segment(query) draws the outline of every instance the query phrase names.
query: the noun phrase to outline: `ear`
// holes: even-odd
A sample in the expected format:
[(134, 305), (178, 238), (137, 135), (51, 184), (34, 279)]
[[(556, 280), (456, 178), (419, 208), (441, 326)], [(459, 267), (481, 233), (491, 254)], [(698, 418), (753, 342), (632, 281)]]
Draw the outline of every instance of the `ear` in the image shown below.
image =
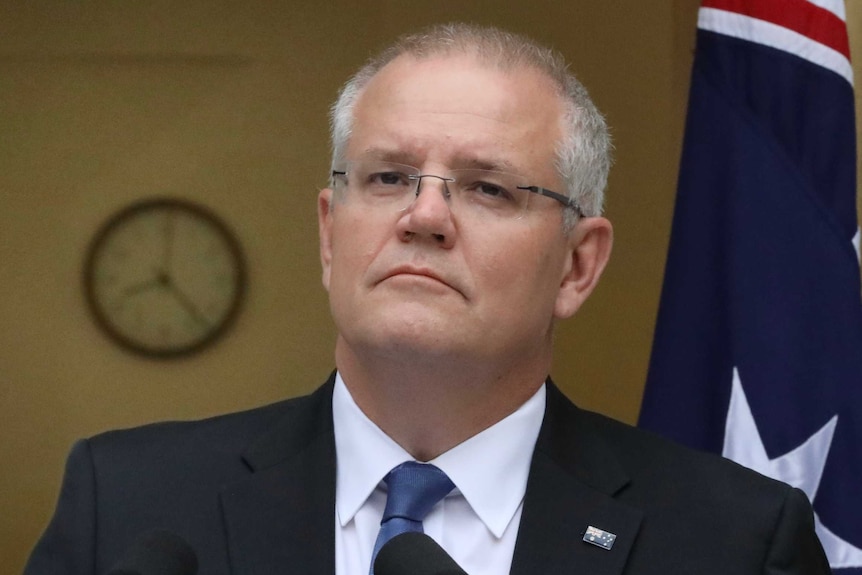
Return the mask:
[(575, 314), (594, 289), (609, 259), (613, 241), (613, 229), (609, 220), (599, 217), (588, 217), (580, 219), (568, 239), (568, 256), (554, 310), (556, 319), (565, 319)]
[(329, 289), (331, 265), (332, 257), (332, 199), (333, 191), (329, 188), (324, 188), (319, 192), (317, 207), (318, 213), (319, 235), (319, 245), (322, 268), (322, 283), (327, 290)]

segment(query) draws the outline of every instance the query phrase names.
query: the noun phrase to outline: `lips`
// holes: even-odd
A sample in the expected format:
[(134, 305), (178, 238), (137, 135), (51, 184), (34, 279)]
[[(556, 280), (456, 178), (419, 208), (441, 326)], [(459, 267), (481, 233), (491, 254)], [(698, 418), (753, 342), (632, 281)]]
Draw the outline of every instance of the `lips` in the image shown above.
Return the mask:
[(415, 276), (428, 278), (436, 281), (460, 293), (463, 293), (452, 283), (433, 270), (426, 268), (406, 265), (404, 266), (399, 266), (387, 272), (378, 283), (380, 283), (389, 279), (401, 276)]
[(388, 272), (383, 279), (383, 280), (400, 275), (407, 275), (424, 276), (438, 281), (445, 284), (450, 285), (432, 270), (410, 266), (400, 266)]

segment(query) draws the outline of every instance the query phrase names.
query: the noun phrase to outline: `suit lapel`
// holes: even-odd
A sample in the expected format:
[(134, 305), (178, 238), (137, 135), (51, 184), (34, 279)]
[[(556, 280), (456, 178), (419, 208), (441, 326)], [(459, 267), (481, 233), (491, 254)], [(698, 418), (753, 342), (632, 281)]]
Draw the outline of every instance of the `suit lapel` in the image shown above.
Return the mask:
[[(610, 447), (576, 407), (569, 402), (549, 379), (546, 413), (533, 458), (511, 573), (517, 575), (578, 572), (594, 575), (615, 575), (622, 572), (638, 531), (642, 515), (641, 511), (619, 502), (613, 498), (628, 485), (629, 479)], [(584, 542), (584, 535), (589, 526), (617, 535), (613, 547), (609, 550)]]
[[(225, 487), (220, 495), (225, 522), (232, 575), (307, 574), (334, 573), (335, 450), (331, 406), (334, 376), (311, 396), (294, 401), (278, 423), (249, 447), (243, 457), (253, 474), (247, 479)], [(640, 526), (641, 512), (614, 499), (630, 482), (610, 447), (584, 416), (549, 380), (546, 413), (533, 458), (511, 571), (512, 575), (578, 572), (594, 575), (617, 575), (622, 572)], [(617, 535), (611, 551), (583, 542), (584, 532), (591, 526)]]
[(244, 460), (254, 473), (250, 478), (226, 487), (220, 495), (226, 528), (230, 563), (233, 575), (260, 574), (309, 574), (334, 573), (335, 450), (331, 408), (333, 376), (329, 382), (312, 395), (297, 401), (275, 426), (255, 442), (244, 454)]

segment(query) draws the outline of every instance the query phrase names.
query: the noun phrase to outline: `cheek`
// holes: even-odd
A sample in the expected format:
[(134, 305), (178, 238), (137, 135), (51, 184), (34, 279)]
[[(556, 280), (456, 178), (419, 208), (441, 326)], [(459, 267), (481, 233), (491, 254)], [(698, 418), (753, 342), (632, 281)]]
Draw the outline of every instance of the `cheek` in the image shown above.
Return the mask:
[(478, 249), (471, 250), (470, 258), (474, 265), (470, 267), (475, 270), (487, 286), (493, 286), (504, 289), (509, 288), (535, 289), (535, 285), (547, 283), (552, 270), (557, 274), (560, 260), (557, 251), (548, 247), (553, 245), (548, 238), (538, 237), (542, 235), (529, 228), (519, 234), (508, 233), (492, 235), (482, 241)]
[(360, 281), (359, 275), (362, 269), (368, 265), (365, 262), (366, 257), (357, 242), (353, 241), (344, 241), (343, 239), (333, 244), (332, 255), (332, 261), (330, 269), (330, 291), (342, 291), (350, 285), (354, 285)]
[(544, 243), (538, 242), (534, 236), (526, 235), (517, 241), (507, 242), (499, 245), (493, 252), (493, 257), (476, 258), (479, 267), (474, 267), (478, 275), (476, 279), (481, 291), (495, 302), (496, 313), (551, 318), (560, 287), (564, 255), (549, 239)]
[(352, 214), (342, 206), (335, 208), (343, 211), (333, 223), (331, 239), (331, 247), (332, 259), (330, 269), (330, 291), (337, 288), (348, 289), (361, 283), (362, 277), (379, 253), (386, 241), (385, 225), (370, 218)]

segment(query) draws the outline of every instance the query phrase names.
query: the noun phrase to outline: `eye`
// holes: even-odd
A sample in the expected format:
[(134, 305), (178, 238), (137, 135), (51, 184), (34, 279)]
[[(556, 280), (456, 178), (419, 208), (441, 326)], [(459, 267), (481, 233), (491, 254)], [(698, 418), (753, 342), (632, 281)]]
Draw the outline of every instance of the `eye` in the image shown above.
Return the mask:
[(370, 174), (368, 180), (369, 184), (377, 186), (386, 186), (409, 185), (409, 179), (407, 175), (401, 172), (395, 171), (383, 171)]
[(509, 191), (508, 187), (500, 183), (486, 179), (478, 180), (468, 180), (468, 184), (461, 189), (471, 201), (488, 205), (489, 206), (499, 206), (516, 202), (515, 195)]
[(511, 196), (506, 189), (499, 185), (487, 182), (476, 182), (472, 187), (474, 191), (482, 195), (495, 198), (505, 199)]

